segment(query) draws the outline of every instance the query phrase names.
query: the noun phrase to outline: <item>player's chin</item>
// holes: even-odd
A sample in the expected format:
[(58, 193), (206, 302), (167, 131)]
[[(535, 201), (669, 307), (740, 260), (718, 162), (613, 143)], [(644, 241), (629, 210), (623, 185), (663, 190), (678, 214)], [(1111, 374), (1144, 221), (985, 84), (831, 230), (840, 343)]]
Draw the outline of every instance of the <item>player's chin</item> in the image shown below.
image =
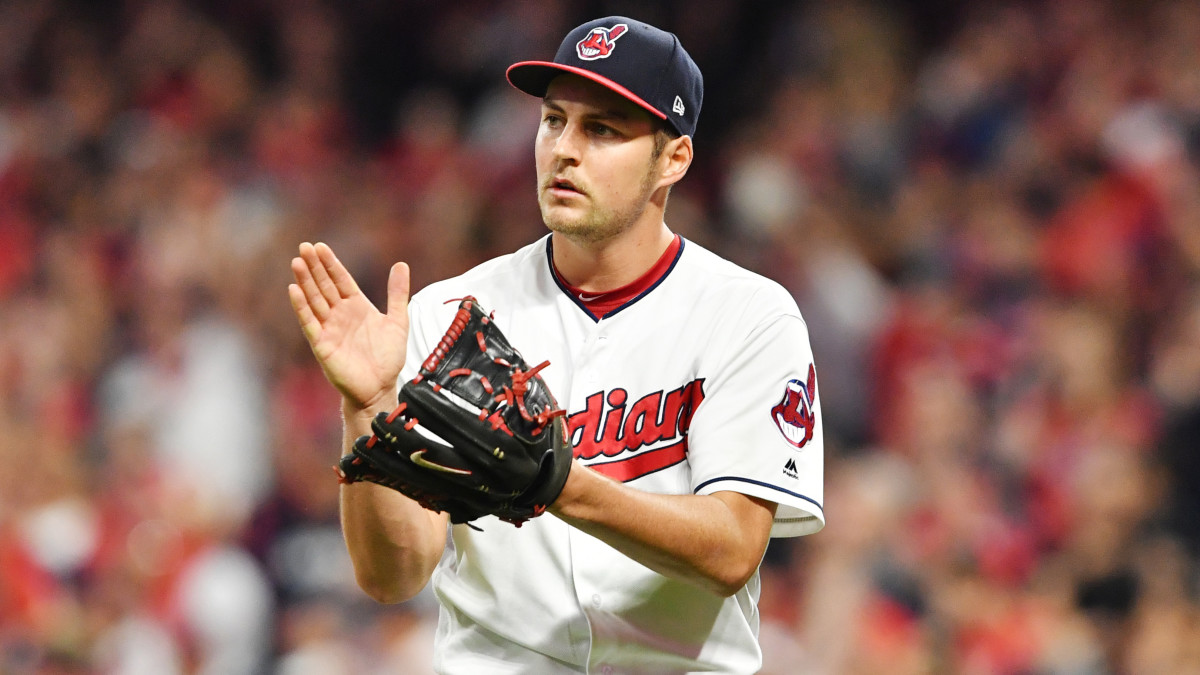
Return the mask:
[(591, 241), (595, 238), (595, 229), (586, 219), (577, 217), (564, 217), (564, 214), (543, 210), (543, 220), (548, 229), (556, 233), (567, 236), (572, 239), (579, 239)]
[(540, 209), (543, 220), (551, 230), (572, 229), (580, 227), (588, 221), (588, 212), (579, 203), (567, 203), (551, 197), (542, 199), (539, 204)]
[(549, 230), (563, 234), (575, 234), (585, 229), (580, 220), (573, 218), (564, 218), (562, 215), (543, 209), (542, 214), (543, 221)]
[(573, 241), (580, 244), (595, 244), (607, 241), (620, 234), (625, 228), (615, 227), (610, 223), (605, 221), (598, 221), (593, 218), (556, 218), (543, 212), (543, 219), (548, 229)]

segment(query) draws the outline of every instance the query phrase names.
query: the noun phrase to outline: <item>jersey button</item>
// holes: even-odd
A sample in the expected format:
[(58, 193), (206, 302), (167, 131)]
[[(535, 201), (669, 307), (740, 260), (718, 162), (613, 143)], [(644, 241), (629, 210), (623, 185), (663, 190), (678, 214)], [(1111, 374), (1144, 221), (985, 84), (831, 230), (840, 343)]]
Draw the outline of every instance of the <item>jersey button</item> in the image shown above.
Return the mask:
[(598, 594), (594, 594), (591, 599), (592, 606), (596, 608), (600, 608), (602, 604), (602, 597)]

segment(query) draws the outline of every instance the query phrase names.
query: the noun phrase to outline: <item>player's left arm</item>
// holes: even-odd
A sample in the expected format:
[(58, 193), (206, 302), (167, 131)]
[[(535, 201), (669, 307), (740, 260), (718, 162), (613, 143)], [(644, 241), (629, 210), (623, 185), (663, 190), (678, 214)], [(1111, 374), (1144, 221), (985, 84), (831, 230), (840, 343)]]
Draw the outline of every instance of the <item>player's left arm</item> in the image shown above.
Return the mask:
[(645, 492), (628, 486), (590, 469), (576, 459), (562, 492), (550, 511), (569, 524), (600, 539), (619, 551), (660, 574), (687, 582), (723, 596), (733, 595), (746, 584), (758, 568), (769, 539), (776, 507), (775, 502), (731, 491), (722, 491), (707, 495), (668, 495)]

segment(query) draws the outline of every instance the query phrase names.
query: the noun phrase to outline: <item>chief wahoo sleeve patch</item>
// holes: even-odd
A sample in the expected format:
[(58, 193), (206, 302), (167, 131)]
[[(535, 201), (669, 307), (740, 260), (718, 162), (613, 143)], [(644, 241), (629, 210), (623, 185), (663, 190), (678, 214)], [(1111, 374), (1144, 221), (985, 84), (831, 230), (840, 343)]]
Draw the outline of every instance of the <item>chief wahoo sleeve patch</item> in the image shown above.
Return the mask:
[(814, 409), (816, 394), (816, 377), (814, 365), (810, 364), (806, 383), (794, 378), (787, 382), (783, 396), (779, 403), (770, 410), (772, 418), (787, 442), (797, 448), (803, 448), (813, 437), (816, 424), (816, 415)]

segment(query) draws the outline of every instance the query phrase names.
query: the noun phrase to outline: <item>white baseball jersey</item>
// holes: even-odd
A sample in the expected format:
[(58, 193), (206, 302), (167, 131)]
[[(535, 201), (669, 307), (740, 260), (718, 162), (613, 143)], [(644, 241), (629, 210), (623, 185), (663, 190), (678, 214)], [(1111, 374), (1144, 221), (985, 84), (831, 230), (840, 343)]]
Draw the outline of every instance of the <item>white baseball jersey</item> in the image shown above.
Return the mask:
[[(638, 296), (598, 320), (553, 272), (550, 235), (514, 253), (489, 261), (460, 276), (428, 286), (411, 299), (409, 355), (403, 378), (409, 380), (451, 323), (459, 298), (473, 294), (529, 364), (551, 361), (540, 373), (565, 410), (575, 455), (591, 467), (649, 493), (702, 495), (731, 490), (778, 503), (772, 537), (812, 534), (823, 526), (823, 440), (814, 366), (806, 328), (792, 297), (778, 284), (743, 269), (690, 242), (683, 242), (668, 269)], [(757, 672), (762, 660), (757, 638), (759, 575), (728, 599), (656, 573), (593, 537), (547, 514), (517, 528), (491, 517), (475, 521), (481, 532), (462, 525), (451, 527), (451, 547), (431, 579), (441, 607), (433, 661), (441, 674), (479, 674)]]

